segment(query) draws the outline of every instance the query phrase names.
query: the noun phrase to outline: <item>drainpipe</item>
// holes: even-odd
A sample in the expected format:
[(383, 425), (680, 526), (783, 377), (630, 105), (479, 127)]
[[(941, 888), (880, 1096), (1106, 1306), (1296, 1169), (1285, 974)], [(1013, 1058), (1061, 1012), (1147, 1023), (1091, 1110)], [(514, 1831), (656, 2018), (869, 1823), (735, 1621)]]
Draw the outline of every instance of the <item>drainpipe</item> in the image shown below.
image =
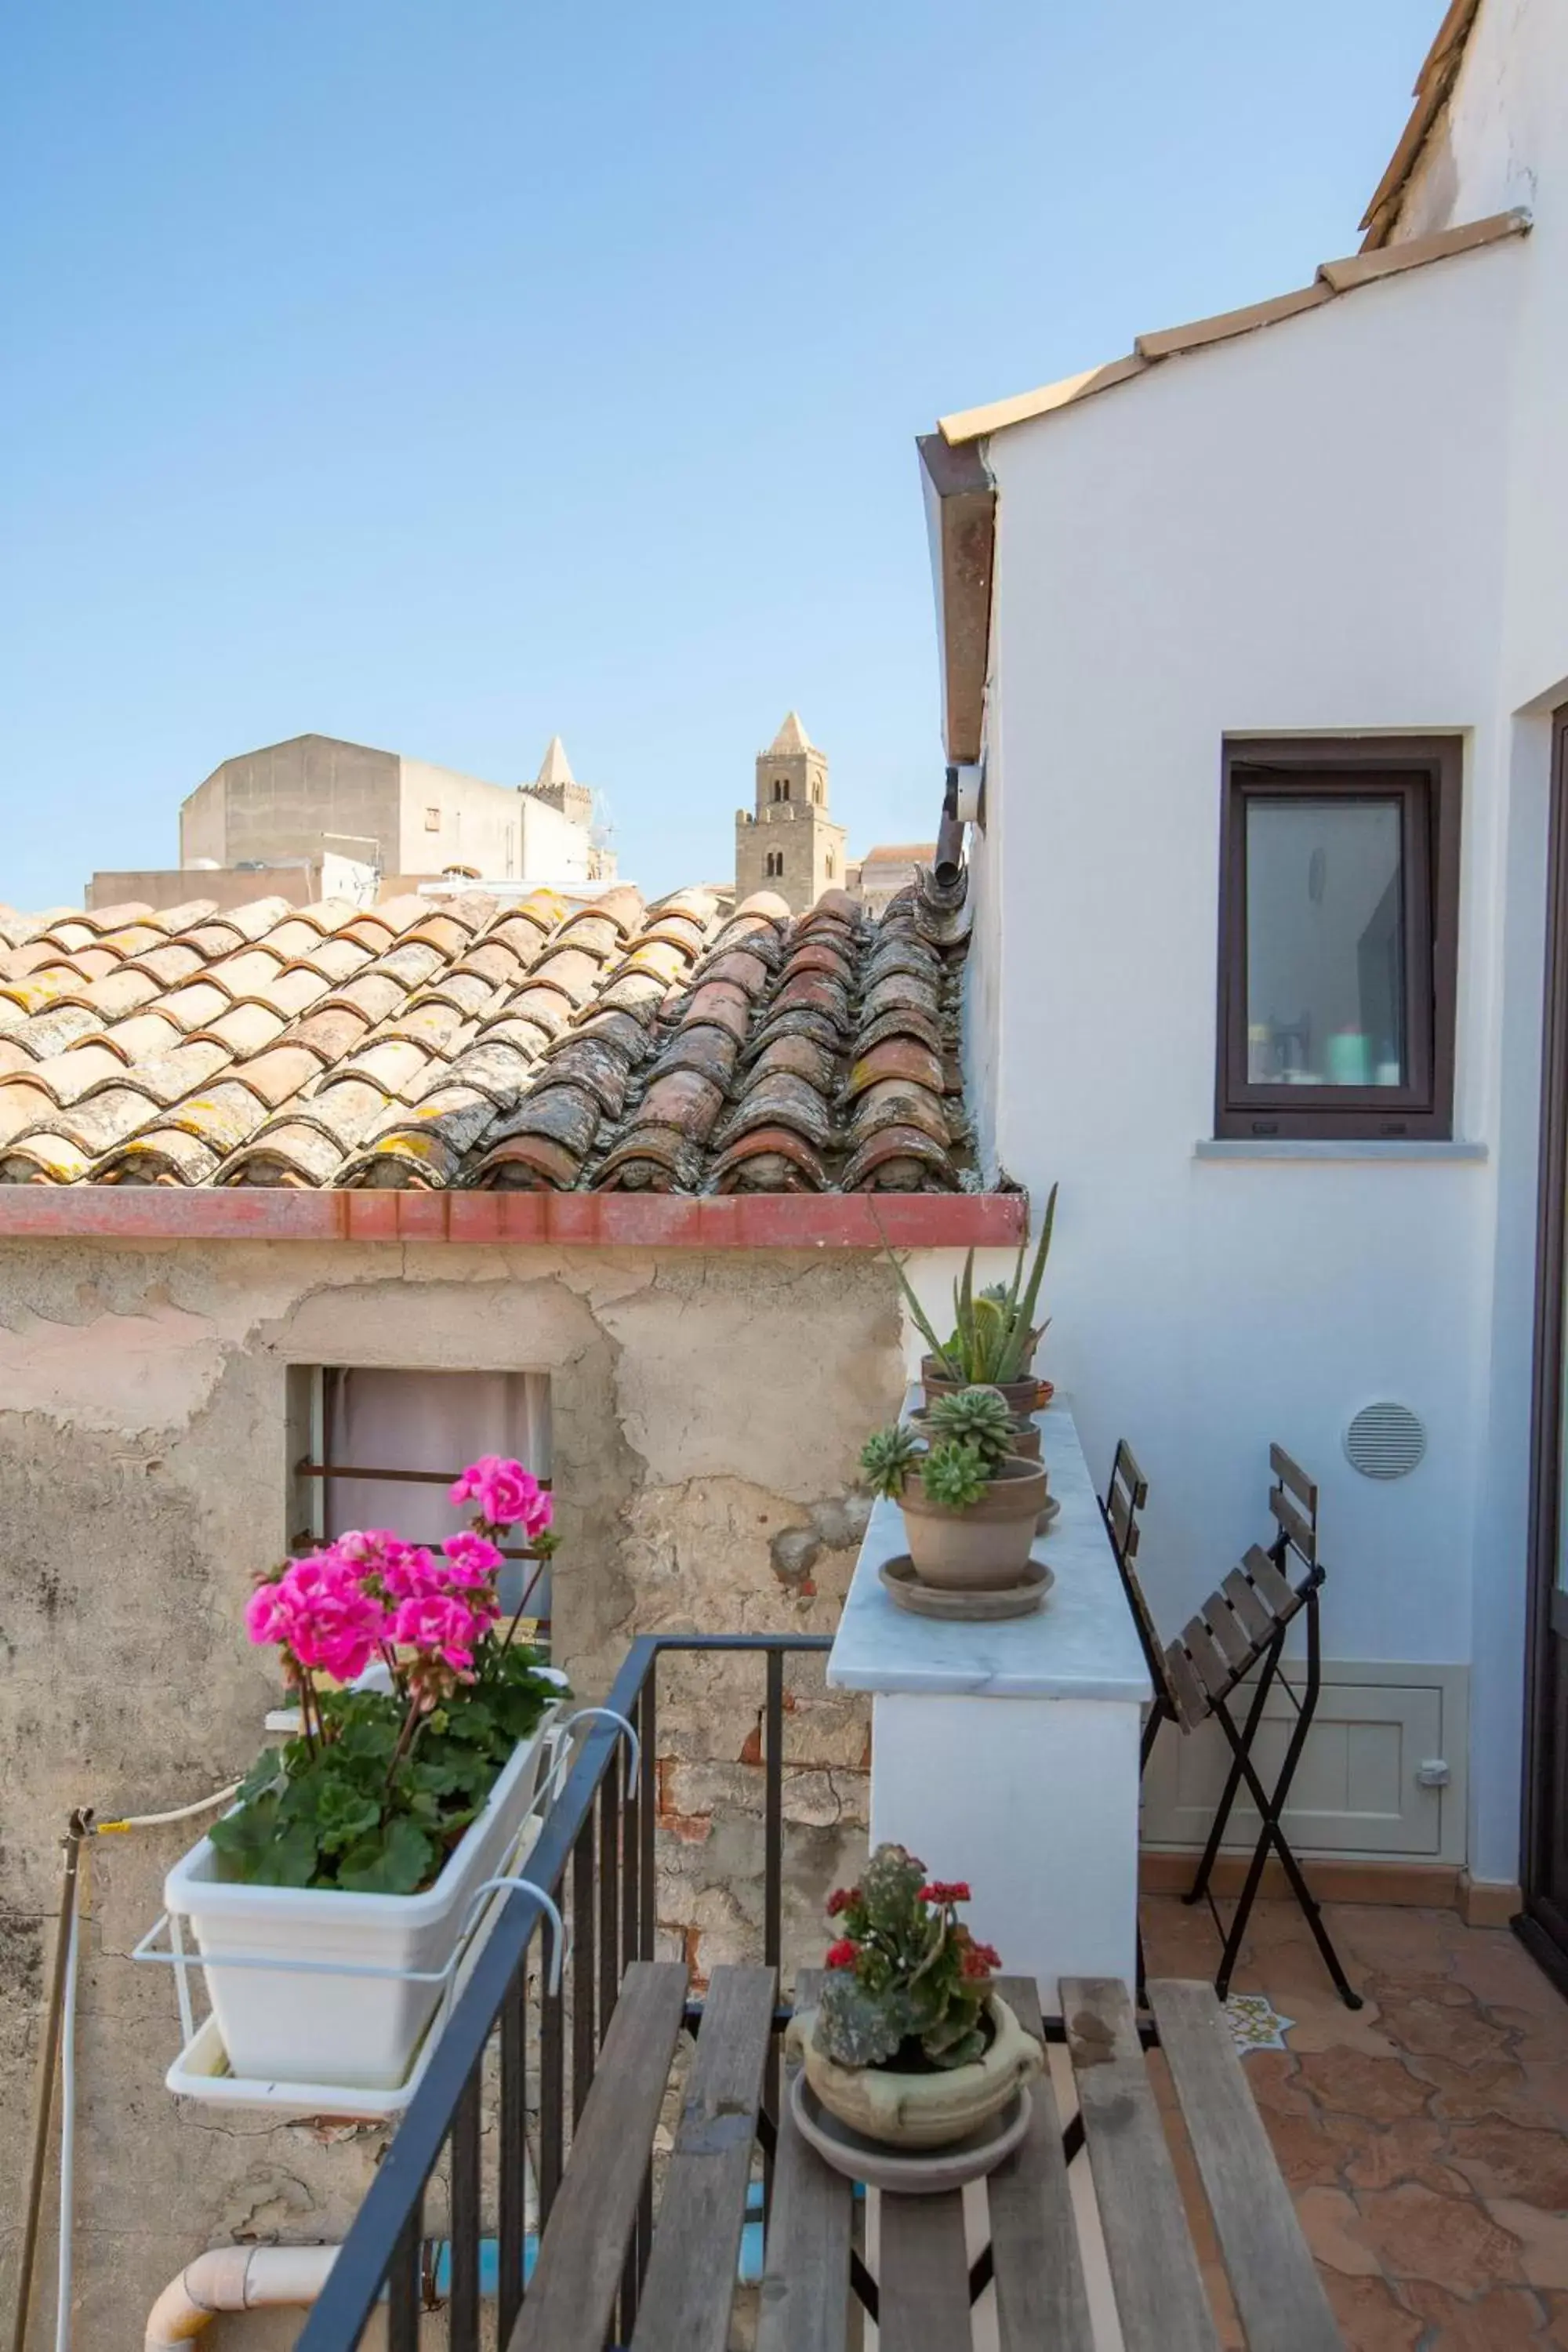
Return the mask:
[(945, 790), (933, 860), (933, 876), (939, 890), (944, 897), (955, 890), (962, 877), (964, 824), (958, 812), (958, 769), (950, 765), (946, 771)]
[(161, 2294), (147, 2317), (143, 2352), (174, 2352), (204, 2331), (216, 2314), (256, 2308), (314, 2304), (339, 2251), (337, 2245), (222, 2247), (199, 2254)]
[[(162, 2293), (148, 2317), (142, 2352), (174, 2352), (202, 2333), (216, 2315), (255, 2308), (310, 2305), (318, 2298), (340, 2248), (334, 2244), (217, 2248), (196, 2257)], [(761, 2281), (763, 2254), (761, 2183), (752, 2183), (748, 2193), (748, 2210), (738, 2266), (738, 2284), (752, 2286)], [(424, 2273), (435, 2299), (443, 2301), (450, 2291), (450, 2246), (437, 2240), (425, 2244)], [(487, 2301), (499, 2294), (500, 2241), (486, 2237), (479, 2246), (479, 2290)], [(524, 2249), (524, 2281), (531, 2275), (537, 2242), (531, 2233)]]

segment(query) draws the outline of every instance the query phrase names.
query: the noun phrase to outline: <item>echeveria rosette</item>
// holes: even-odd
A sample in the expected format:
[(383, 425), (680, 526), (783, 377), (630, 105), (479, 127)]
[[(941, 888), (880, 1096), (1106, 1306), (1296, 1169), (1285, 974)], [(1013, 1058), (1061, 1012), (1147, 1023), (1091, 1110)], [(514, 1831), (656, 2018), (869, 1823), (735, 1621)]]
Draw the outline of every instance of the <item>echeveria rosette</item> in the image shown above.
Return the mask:
[(884, 1844), (872, 1854), (858, 1886), (833, 1891), (826, 1907), (838, 1933), (828, 1951), (814, 2036), (815, 2047), (839, 2064), (857, 2069), (921, 2063), (944, 2071), (979, 2058), (986, 2048), (985, 2005), (1000, 1957), (957, 1917), (957, 1906), (971, 1899), (968, 1883), (928, 1879), (923, 1864), (900, 1846)]

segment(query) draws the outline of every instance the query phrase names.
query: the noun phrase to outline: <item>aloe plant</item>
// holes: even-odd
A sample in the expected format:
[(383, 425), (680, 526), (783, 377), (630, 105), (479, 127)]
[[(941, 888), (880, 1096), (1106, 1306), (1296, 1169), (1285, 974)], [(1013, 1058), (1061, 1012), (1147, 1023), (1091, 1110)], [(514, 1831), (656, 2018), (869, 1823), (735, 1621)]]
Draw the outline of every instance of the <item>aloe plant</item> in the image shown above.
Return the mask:
[(911, 1318), (944, 1377), (966, 1385), (998, 1385), (1019, 1379), (1047, 1324), (1035, 1328), (1033, 1321), (1052, 1237), (1058, 1185), (1051, 1185), (1037, 1244), (1026, 1279), (1026, 1242), (1021, 1244), (1012, 1281), (973, 1290), (974, 1250), (968, 1251), (962, 1275), (954, 1286), (954, 1328), (946, 1342), (939, 1339), (884, 1232), (884, 1243)]

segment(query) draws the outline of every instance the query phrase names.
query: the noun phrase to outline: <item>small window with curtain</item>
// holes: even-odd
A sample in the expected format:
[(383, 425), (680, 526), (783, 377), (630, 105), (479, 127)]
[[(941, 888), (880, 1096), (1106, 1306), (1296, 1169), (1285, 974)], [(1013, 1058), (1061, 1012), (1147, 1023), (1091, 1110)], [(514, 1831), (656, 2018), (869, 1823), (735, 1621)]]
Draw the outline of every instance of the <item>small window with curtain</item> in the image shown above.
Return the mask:
[(1460, 746), (1457, 738), (1230, 741), (1224, 761), (1216, 1133), (1223, 1137), (1384, 1139), (1448, 1137), (1452, 1121), (1458, 890)]
[[(547, 1487), (552, 1482), (551, 1402), (549, 1376), (537, 1372), (408, 1370), (376, 1368), (298, 1367), (290, 1374), (291, 1549), (299, 1550), (358, 1528), (391, 1528), (409, 1540), (433, 1546), (467, 1524), (468, 1512), (449, 1503), (447, 1491), (466, 1465), (487, 1453), (517, 1459)], [(499, 1596), (508, 1616), (519, 1610), (548, 1637), (551, 1614), (551, 1563), (527, 1544), (504, 1542)]]

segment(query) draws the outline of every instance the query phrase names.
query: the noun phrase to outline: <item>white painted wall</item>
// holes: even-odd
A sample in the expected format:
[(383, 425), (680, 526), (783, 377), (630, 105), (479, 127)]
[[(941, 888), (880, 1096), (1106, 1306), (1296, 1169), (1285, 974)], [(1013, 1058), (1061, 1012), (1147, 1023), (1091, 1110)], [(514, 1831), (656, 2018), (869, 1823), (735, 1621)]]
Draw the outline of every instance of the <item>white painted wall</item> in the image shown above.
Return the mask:
[[(1322, 1483), (1328, 1650), (1341, 1659), (1476, 1663), (1471, 1868), (1503, 1878), (1516, 1868), (1519, 1643), (1523, 1570), (1519, 1505), (1526, 1437), (1544, 793), (1541, 720), (1521, 712), (1568, 671), (1566, 452), (1540, 457), (1549, 511), (1521, 525), (1546, 401), (1515, 377), (1527, 314), (1564, 299), (1540, 282), (1550, 248), (1531, 238), (1493, 247), (1372, 287), (1259, 334), (1168, 362), (1123, 388), (994, 437), (987, 452), (1001, 492), (984, 835), (972, 840), (977, 929), (967, 985), (970, 1078), (987, 1152), (1037, 1197), (1061, 1180), (1047, 1369), (1067, 1385), (1092, 1464), (1127, 1433), (1152, 1482), (1145, 1570), (1156, 1613), (1172, 1630), (1260, 1528), (1269, 1438), (1288, 1444)], [(1220, 755), (1226, 733), (1458, 730), (1466, 740), (1457, 1129), (1488, 1158), (1196, 1159), (1213, 1126)], [(1380, 1394), (1407, 1402), (1428, 1423), (1428, 1458), (1413, 1478), (1384, 1487), (1353, 1474), (1340, 1449), (1349, 1415)], [(1521, 616), (1555, 542), (1549, 611)]]
[[(479, 780), (405, 757), (401, 761), (401, 873), (437, 873), (452, 863), (475, 866), (485, 879), (582, 880), (587, 877), (590, 837), (586, 828), (574, 824), (558, 810), (512, 788)], [(433, 830), (426, 821), (432, 811), (439, 821)]]

